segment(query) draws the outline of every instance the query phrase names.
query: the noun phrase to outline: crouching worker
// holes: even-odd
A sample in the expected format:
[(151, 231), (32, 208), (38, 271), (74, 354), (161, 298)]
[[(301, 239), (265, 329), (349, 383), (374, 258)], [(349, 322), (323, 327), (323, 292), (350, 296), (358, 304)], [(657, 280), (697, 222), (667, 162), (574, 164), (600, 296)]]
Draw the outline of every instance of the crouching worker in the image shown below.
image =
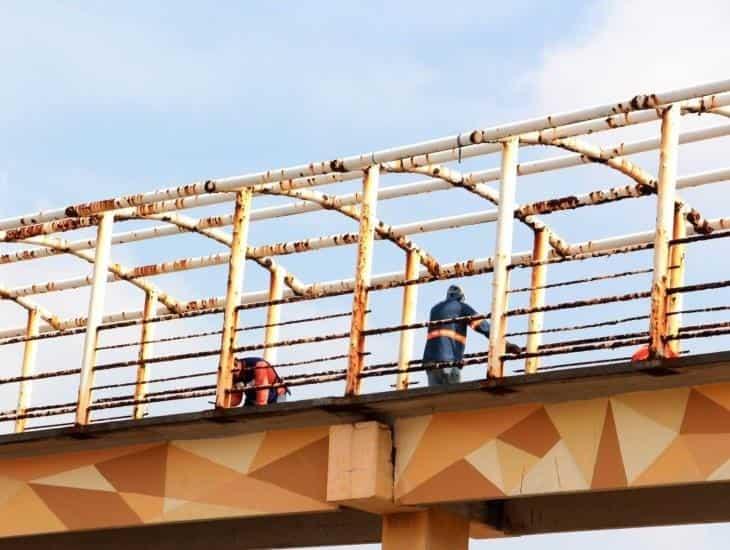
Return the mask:
[[(271, 389), (267, 386), (282, 384), (283, 380), (278, 375), (275, 369), (265, 359), (258, 357), (235, 358), (233, 374), (233, 385), (234, 389), (243, 391), (231, 394), (231, 407), (239, 406), (243, 400), (243, 406), (260, 406), (285, 401), (289, 391), (285, 384)], [(263, 389), (256, 389), (263, 386)]]
[[(429, 366), (435, 363), (450, 362), (457, 362), (463, 360), (467, 334), (467, 325), (477, 332), (488, 338), (490, 327), (488, 321), (479, 319), (471, 321), (464, 319), (434, 326), (429, 330), (423, 356), (423, 365), (427, 370), (428, 382), (430, 386), (459, 383), (461, 371), (458, 366), (439, 368), (428, 370)], [(465, 297), (461, 288), (455, 284), (448, 288), (446, 299), (438, 303), (430, 311), (430, 321), (439, 321), (454, 318), (476, 316), (478, 312), (465, 302)], [(505, 349), (509, 353), (520, 353), (521, 347), (508, 342)]]

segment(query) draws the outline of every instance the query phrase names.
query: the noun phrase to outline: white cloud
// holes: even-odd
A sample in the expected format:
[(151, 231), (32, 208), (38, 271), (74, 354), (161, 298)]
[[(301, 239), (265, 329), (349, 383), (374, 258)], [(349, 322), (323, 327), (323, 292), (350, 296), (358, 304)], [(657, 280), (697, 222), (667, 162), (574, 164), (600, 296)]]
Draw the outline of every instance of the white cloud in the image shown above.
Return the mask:
[(537, 87), (537, 103), (541, 111), (572, 109), (585, 105), (620, 99), (636, 94), (693, 85), (705, 81), (727, 79), (730, 62), (730, 51), (727, 47), (727, 22), (730, 17), (730, 4), (725, 0), (709, 0), (696, 7), (682, 0), (648, 0), (637, 2), (630, 0), (611, 0), (603, 5), (597, 4), (592, 15), (592, 24), (576, 37), (571, 37), (559, 43), (548, 45), (543, 52), (543, 63), (534, 76)]

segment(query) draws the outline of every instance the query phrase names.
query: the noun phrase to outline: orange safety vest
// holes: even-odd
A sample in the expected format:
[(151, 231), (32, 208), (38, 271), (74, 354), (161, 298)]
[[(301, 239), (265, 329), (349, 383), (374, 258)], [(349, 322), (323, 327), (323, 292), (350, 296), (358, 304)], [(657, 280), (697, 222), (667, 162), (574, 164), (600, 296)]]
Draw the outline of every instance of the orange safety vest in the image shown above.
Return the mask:
[(428, 340), (440, 337), (447, 337), (453, 339), (462, 344), (466, 345), (466, 336), (463, 335), (453, 330), (449, 329), (436, 329), (429, 332), (427, 336)]

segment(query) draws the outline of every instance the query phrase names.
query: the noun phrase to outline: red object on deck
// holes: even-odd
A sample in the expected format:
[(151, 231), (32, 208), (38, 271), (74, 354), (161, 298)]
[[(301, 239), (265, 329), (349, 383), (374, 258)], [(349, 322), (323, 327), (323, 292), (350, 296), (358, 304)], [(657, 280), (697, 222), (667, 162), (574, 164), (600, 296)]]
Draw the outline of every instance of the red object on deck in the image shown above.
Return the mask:
[[(649, 345), (645, 345), (641, 347), (632, 355), (631, 360), (632, 362), (639, 361), (644, 361), (649, 359)], [(669, 349), (667, 357), (669, 359), (678, 357), (678, 355), (670, 350)]]

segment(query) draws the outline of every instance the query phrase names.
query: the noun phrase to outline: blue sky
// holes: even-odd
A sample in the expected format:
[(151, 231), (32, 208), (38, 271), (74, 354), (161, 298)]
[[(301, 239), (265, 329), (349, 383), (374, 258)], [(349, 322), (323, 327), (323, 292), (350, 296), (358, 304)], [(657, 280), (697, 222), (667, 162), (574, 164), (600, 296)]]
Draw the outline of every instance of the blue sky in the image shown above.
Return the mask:
[[(372, 150), (629, 96), (637, 93), (727, 77), (726, 23), (730, 9), (722, 0), (703, 2), (702, 14), (679, 1), (529, 2), (432, 2), (266, 3), (217, 2), (213, 5), (189, 2), (3, 2), (0, 6), (0, 218), (71, 203)], [(598, 549), (619, 544), (626, 548), (715, 548), (728, 537), (727, 526), (574, 534), (472, 544), (472, 548), (552, 548), (589, 543)], [(572, 241), (651, 228), (651, 203), (638, 201), (617, 212), (599, 209), (581, 221), (556, 214), (554, 225)], [(519, 192), (519, 200), (604, 188), (623, 180), (586, 166), (564, 175), (531, 176)], [(379, 213), (392, 224), (475, 210), (474, 203), (451, 193), (447, 202), (426, 198), (383, 205)], [(347, 223), (333, 219), (322, 232), (322, 218), (304, 218), (300, 221), (263, 225), (251, 235), (257, 244), (352, 229)], [(444, 258), (489, 256), (493, 233), (470, 228), (456, 241), (434, 234), (422, 241)], [(347, 277), (351, 252), (328, 251), (323, 262), (313, 262), (310, 256), (283, 260), (307, 281)], [(16, 266), (2, 273), (2, 284), (22, 284), (88, 272), (85, 265), (41, 262)], [(196, 241), (172, 241), (121, 251), (121, 259), (131, 264), (211, 252)], [(169, 281), (172, 290), (188, 298), (222, 294), (223, 270), (211, 270), (216, 278), (199, 271)], [(727, 150), (727, 137), (702, 150), (691, 145), (679, 164), (681, 173), (724, 166), (720, 153)], [(70, 314), (84, 311), (86, 293), (80, 291), (39, 300)], [(722, 190), (688, 197), (711, 217), (722, 214)], [(478, 309), (489, 307), (485, 281), (465, 281), (470, 298)], [(400, 268), (402, 257), (386, 248), (375, 264), (377, 273)], [(110, 298), (110, 313), (140, 297), (125, 290)], [(440, 287), (423, 290), (419, 318), (444, 290)], [(3, 327), (17, 325), (23, 318), (6, 304), (2, 305)], [(246, 288), (264, 288), (264, 275), (249, 268)], [(717, 255), (696, 253), (707, 269), (723, 267)], [(381, 311), (398, 303), (397, 295), (374, 299)], [(515, 249), (529, 248), (529, 234), (517, 231)], [(613, 265), (614, 270), (645, 265), (646, 257)], [(551, 156), (549, 151), (523, 151), (523, 159)], [(396, 321), (398, 314), (375, 317), (375, 325)], [(655, 154), (637, 156), (654, 171)], [(706, 273), (689, 272), (688, 278), (711, 279)], [(626, 305), (609, 313), (630, 314)], [(348, 308), (347, 300), (325, 307)], [(483, 252), (469, 254), (483, 240)], [(626, 287), (606, 285), (607, 293)], [(53, 396), (52, 390), (40, 390), (39, 396)], [(48, 346), (45, 358), (59, 352)], [(378, 347), (385, 354), (390, 340)]]

